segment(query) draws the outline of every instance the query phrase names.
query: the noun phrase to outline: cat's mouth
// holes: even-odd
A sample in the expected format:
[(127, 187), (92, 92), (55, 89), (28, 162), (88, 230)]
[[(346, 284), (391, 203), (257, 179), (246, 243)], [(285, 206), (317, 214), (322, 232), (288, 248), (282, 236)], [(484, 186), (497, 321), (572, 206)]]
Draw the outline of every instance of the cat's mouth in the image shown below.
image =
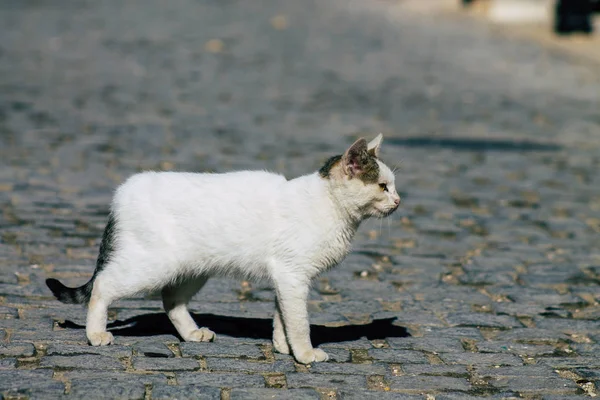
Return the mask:
[(377, 209), (378, 212), (380, 217), (383, 218), (390, 216), (391, 214), (397, 210), (399, 206), (395, 206), (388, 209), (383, 210), (379, 209)]

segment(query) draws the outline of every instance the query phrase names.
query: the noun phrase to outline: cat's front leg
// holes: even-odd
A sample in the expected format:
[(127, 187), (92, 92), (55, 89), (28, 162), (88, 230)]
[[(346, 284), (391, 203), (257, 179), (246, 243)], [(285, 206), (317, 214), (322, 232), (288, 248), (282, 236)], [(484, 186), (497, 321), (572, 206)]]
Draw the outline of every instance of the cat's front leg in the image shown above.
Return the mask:
[(295, 279), (289, 275), (275, 280), (278, 304), (289, 345), (297, 362), (304, 364), (308, 364), (317, 361), (326, 361), (329, 357), (323, 350), (313, 348), (310, 338), (310, 328), (307, 307), (307, 302), (309, 287), (309, 282), (304, 279)]
[(285, 333), (283, 322), (279, 308), (277, 303), (274, 314), (273, 325), (273, 343), (275, 350), (282, 354), (290, 354), (290, 350)]

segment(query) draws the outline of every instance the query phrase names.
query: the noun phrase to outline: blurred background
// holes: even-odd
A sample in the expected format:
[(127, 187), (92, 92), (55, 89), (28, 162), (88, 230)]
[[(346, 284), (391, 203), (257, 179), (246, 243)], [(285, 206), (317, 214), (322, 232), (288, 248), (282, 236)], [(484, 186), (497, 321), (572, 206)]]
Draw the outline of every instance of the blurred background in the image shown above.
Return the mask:
[[(390, 218), (368, 222), (358, 231), (353, 250), (343, 264), (320, 277), (309, 297), (311, 323), (326, 327), (349, 327), (357, 335), (352, 339), (334, 332), (318, 340), (342, 342), (334, 362), (297, 374), (291, 361), (280, 358), (246, 364), (246, 346), (231, 353), (226, 344), (259, 343), (267, 349), (274, 294), (267, 285), (212, 278), (190, 306), (193, 311), (229, 318), (229, 337), (208, 323), (220, 335), (213, 354), (244, 356), (234, 361), (235, 385), (253, 384), (246, 372), (275, 371), (290, 387), (339, 384), (338, 372), (363, 382), (354, 398), (364, 398), (368, 374), (370, 390), (436, 394), (459, 390), (452, 399), (511, 391), (507, 397), (597, 394), (600, 305), (600, 32), (597, 0), (549, 0), (1, 0), (0, 5), (0, 340), (29, 346), (2, 353), (26, 358), (1, 358), (0, 390), (49, 385), (31, 398), (59, 398), (67, 390), (82, 398), (106, 391), (128, 393), (133, 386), (150, 398), (138, 372), (170, 372), (169, 385), (181, 377), (179, 362), (191, 363), (188, 385), (204, 383), (210, 374), (198, 373), (198, 361), (173, 357), (164, 344), (179, 346), (158, 300), (123, 299), (110, 310), (109, 320), (150, 322), (126, 336), (117, 333), (116, 343), (128, 345), (147, 339), (156, 342), (145, 358), (139, 348), (125, 372), (118, 358), (133, 352), (118, 345), (93, 356), (84, 336), (85, 309), (56, 302), (43, 281), (52, 276), (73, 287), (90, 278), (114, 189), (129, 176), (141, 170), (220, 172), (242, 169), (267, 169), (292, 177), (316, 171), (329, 156), (342, 153), (357, 137), (383, 133), (382, 159), (397, 171), (396, 185), (404, 203)], [(392, 337), (386, 342), (350, 341), (366, 335), (368, 323), (379, 338)], [(111, 379), (84, 369), (114, 369)], [(506, 379), (498, 365), (519, 366)], [(207, 368), (230, 371), (226, 359)], [(407, 373), (414, 361), (427, 367), (419, 372)], [(259, 321), (265, 337), (252, 342)], [(127, 381), (113, 389), (116, 374)], [(335, 381), (321, 375), (335, 372)]]
[[(443, 259), (450, 263), (484, 248), (547, 254), (559, 246), (566, 255), (571, 247), (576, 257), (598, 255), (599, 212), (600, 78), (597, 4), (593, 2), (529, 0), (401, 0), (391, 1), (327, 0), (279, 0), (75, 1), (16, 0), (0, 2), (0, 202), (2, 209), (0, 262), (11, 294), (49, 296), (42, 280), (50, 274), (74, 285), (90, 275), (114, 188), (133, 173), (143, 170), (228, 171), (238, 169), (269, 169), (291, 177), (315, 171), (330, 155), (341, 153), (356, 137), (384, 133), (383, 158), (392, 168), (398, 167), (397, 187), (405, 203), (388, 222), (373, 221), (359, 234), (354, 262), (358, 269), (366, 268), (360, 250), (377, 262), (403, 256)], [(456, 270), (434, 262), (436, 273), (372, 271), (363, 276), (397, 284), (405, 291)], [(329, 275), (344, 299), (358, 295), (351, 270), (340, 269), (339, 275)], [(382, 282), (372, 287), (365, 283), (365, 296), (383, 290)]]
[[(529, 131), (513, 120), (534, 115), (537, 121), (553, 122), (557, 99), (539, 95), (544, 91), (572, 96), (585, 104), (574, 106), (578, 113), (597, 110), (597, 87), (587, 84), (596, 81), (596, 61), (600, 61), (596, 0), (463, 0), (331, 1), (300, 6), (291, 1), (261, 0), (248, 5), (236, 0), (178, 1), (170, 5), (159, 2), (67, 2), (59, 4), (41, 0), (3, 2), (0, 6), (1, 138), (5, 161), (41, 163), (52, 167), (65, 166), (75, 176), (80, 169), (121, 166), (126, 174), (137, 168), (174, 168), (198, 170), (219, 170), (267, 165), (280, 170), (294, 167), (302, 152), (313, 152), (311, 160), (339, 149), (341, 137), (381, 131), (388, 134), (431, 135), (456, 130), (466, 132), (478, 123), (495, 132), (500, 124), (509, 124), (516, 131)], [(515, 106), (498, 104), (525, 102), (533, 105), (527, 116)], [(85, 180), (100, 175), (95, 171), (84, 171)], [(294, 173), (307, 170), (303, 163)]]
[[(461, 0), (462, 10), (474, 15), (482, 17), (504, 30), (554, 46), (564, 51), (571, 51), (585, 57), (591, 57), (598, 61), (598, 28), (600, 24), (600, 2), (595, 0)], [(445, 1), (446, 7), (454, 7), (451, 1)]]

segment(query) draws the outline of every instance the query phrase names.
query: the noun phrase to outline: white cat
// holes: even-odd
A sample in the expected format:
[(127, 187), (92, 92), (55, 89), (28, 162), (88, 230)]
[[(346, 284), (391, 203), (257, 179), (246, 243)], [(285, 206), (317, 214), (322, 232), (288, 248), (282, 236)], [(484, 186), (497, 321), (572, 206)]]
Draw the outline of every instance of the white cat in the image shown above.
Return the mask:
[(86, 331), (89, 342), (95, 346), (113, 343), (113, 335), (106, 330), (108, 307), (113, 301), (142, 292), (162, 290), (164, 308), (181, 337), (187, 341), (212, 341), (216, 335), (207, 328), (198, 328), (187, 308), (187, 303), (202, 287), (210, 276), (231, 276), (247, 279), (266, 279), (275, 287), (277, 301), (274, 319), (273, 343), (276, 350), (285, 354), (292, 352), (297, 361), (304, 364), (329, 359), (325, 352), (312, 346), (309, 334), (307, 299), (312, 278), (342, 261), (349, 251), (352, 239), (361, 221), (369, 217), (386, 217), (397, 209), (400, 201), (392, 171), (377, 158), (382, 138), (381, 134), (368, 144), (361, 137), (343, 155), (333, 157), (317, 172), (289, 180), (280, 175), (265, 172), (247, 171), (219, 174), (197, 173), (147, 172), (134, 175), (118, 188), (113, 200), (109, 220), (103, 236), (95, 271), (90, 281), (79, 288), (68, 288), (55, 279), (48, 279), (47, 284), (57, 298), (64, 303), (88, 304)]

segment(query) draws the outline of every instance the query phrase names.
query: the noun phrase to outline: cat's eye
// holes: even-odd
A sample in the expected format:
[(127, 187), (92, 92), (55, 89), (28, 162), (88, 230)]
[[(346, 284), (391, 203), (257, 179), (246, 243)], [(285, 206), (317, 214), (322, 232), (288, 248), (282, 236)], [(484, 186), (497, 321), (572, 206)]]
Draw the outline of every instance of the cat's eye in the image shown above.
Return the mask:
[(383, 183), (380, 183), (379, 186), (382, 190), (382, 191), (386, 191), (386, 192), (388, 191), (387, 184)]

